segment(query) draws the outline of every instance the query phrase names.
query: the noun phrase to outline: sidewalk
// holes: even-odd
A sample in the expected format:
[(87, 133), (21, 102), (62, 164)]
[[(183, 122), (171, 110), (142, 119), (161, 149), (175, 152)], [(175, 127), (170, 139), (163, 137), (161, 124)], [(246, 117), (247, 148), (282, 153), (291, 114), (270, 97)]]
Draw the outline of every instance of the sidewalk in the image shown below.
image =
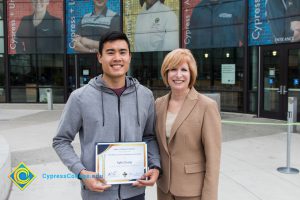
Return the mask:
[[(300, 175), (281, 174), (275, 169), (286, 165), (286, 127), (281, 126), (249, 125), (223, 124), (223, 144), (219, 196), (219, 200), (299, 200), (300, 196)], [(79, 180), (75, 179), (63, 179), (47, 180), (43, 178), (43, 174), (65, 174), (70, 173), (67, 169), (61, 162), (52, 148), (52, 139), (55, 134), (61, 112), (64, 105), (55, 105), (53, 111), (47, 111), (47, 105), (43, 104), (0, 104), (0, 135), (4, 137), (10, 145), (12, 164), (13, 169), (22, 161), (38, 176), (23, 192), (13, 184), (9, 200), (36, 200), (41, 199), (46, 200), (50, 199), (81, 200)], [(255, 118), (251, 115), (228, 113), (222, 113), (222, 120), (282, 123), (282, 121), (267, 119)], [(293, 134), (292, 139), (291, 166), (300, 169), (300, 134)], [(146, 200), (156, 200), (155, 187), (147, 188), (146, 195)], [(80, 149), (78, 138), (74, 142), (75, 149), (78, 153)]]

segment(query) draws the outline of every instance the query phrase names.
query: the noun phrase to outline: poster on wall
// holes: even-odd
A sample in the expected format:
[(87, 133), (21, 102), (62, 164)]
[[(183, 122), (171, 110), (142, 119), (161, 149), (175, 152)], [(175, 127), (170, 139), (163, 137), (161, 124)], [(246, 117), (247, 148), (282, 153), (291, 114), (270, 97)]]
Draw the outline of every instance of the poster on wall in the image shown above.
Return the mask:
[(8, 33), (8, 54), (36, 54), (59, 53), (63, 53), (63, 0), (45, 0), (41, 1), (31, 0), (7, 0), (7, 15), (8, 27), (7, 26)]
[(192, 49), (208, 48), (223, 47), (238, 47), (243, 46), (244, 36), (244, 20), (245, 6), (242, 0), (227, 1), (223, 0), (187, 0), (182, 2), (182, 46)]
[(221, 67), (221, 83), (224, 84), (235, 84), (235, 64), (222, 64)]
[(67, 35), (67, 54), (82, 53), (96, 53), (98, 50), (100, 37), (108, 31), (113, 30), (121, 30), (120, 21), (120, 0), (66, 0), (66, 13)]
[(279, 43), (300, 42), (300, 0), (284, 0), (280, 1), (276, 0), (249, 0), (249, 11), (248, 24), (249, 36), (248, 34), (249, 41), (249, 45), (262, 45)]
[(123, 30), (127, 35), (130, 41), (131, 46), (133, 51), (138, 52), (165, 51), (169, 51), (179, 47), (179, 0), (157, 0), (154, 4), (150, 5), (149, 1), (143, 0), (138, 1), (136, 0), (123, 0)]

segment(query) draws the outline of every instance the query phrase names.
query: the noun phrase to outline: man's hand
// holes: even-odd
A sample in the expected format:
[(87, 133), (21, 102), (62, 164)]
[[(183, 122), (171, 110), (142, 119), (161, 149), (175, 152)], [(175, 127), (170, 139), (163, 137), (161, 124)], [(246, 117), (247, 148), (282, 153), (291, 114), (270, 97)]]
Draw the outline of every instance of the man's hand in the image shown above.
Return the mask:
[(97, 177), (97, 173), (85, 170), (82, 170), (80, 173), (80, 175), (85, 186), (86, 187), (91, 191), (98, 192), (102, 192), (111, 187), (111, 185), (107, 185), (104, 179), (100, 178)]
[[(131, 185), (138, 187), (153, 186), (157, 180), (159, 176), (159, 170), (157, 169), (151, 169), (141, 177), (142, 178), (138, 180)], [(148, 178), (148, 180), (143, 180), (147, 178)]]

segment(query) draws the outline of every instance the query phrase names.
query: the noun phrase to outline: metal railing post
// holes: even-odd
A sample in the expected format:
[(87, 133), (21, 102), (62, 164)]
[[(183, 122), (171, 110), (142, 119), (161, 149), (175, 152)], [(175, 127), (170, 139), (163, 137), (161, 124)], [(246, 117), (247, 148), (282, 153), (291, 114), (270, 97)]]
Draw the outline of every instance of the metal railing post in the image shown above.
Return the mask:
[(47, 88), (46, 92), (47, 94), (47, 100), (48, 110), (53, 110), (53, 98), (52, 89), (51, 88)]
[(297, 122), (297, 98), (295, 97), (288, 97), (288, 106), (287, 121), (289, 124), (288, 123), (287, 134), (287, 154), (286, 167), (279, 167), (277, 170), (282, 173), (289, 174), (295, 174), (299, 173), (299, 170), (295, 168), (291, 168), (290, 165), (291, 155), (290, 157), (291, 151), (291, 141), (292, 133), (296, 131), (296, 126), (292, 124)]

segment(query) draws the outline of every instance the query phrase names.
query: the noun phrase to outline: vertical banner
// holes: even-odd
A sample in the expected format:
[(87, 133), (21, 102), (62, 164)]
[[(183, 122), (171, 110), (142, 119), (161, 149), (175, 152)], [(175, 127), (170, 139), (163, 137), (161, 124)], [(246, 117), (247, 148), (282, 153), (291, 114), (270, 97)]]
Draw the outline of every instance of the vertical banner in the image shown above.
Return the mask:
[(192, 0), (184, 0), (182, 3), (182, 26), (183, 24), (182, 33), (182, 46), (187, 48), (194, 49), (212, 48), (229, 47), (239, 47), (243, 46), (244, 42), (244, 19), (245, 5), (242, 0)]
[(82, 53), (96, 53), (98, 50), (100, 37), (108, 31), (111, 30), (120, 30), (120, 0), (66, 0), (66, 13), (67, 35), (67, 54)]
[(8, 54), (32, 54), (63, 53), (63, 0), (13, 0), (15, 1), (7, 0), (7, 14), (8, 28), (7, 26), (8, 34)]
[(249, 46), (258, 45), (268, 44), (272, 44), (273, 42), (273, 38), (271, 30), (267, 20), (266, 13), (266, 4), (265, 0), (259, 0), (261, 1), (253, 0), (249, 0), (249, 7), (248, 28), (248, 34)]
[(248, 34), (249, 41), (249, 45), (262, 45), (279, 43), (300, 42), (300, 0), (281, 0), (283, 1), (275, 0), (249, 0), (249, 11), (248, 24), (249, 36)]
[(149, 1), (143, 0), (123, 0), (123, 30), (127, 35), (130, 41), (131, 46), (133, 51), (138, 52), (163, 51), (169, 51), (179, 47), (179, 0), (158, 0), (153, 4), (149, 3)]
[(182, 46), (185, 47), (189, 46), (191, 43), (191, 32), (190, 27), (192, 12), (194, 8), (201, 0), (183, 0), (182, 3), (182, 40)]

